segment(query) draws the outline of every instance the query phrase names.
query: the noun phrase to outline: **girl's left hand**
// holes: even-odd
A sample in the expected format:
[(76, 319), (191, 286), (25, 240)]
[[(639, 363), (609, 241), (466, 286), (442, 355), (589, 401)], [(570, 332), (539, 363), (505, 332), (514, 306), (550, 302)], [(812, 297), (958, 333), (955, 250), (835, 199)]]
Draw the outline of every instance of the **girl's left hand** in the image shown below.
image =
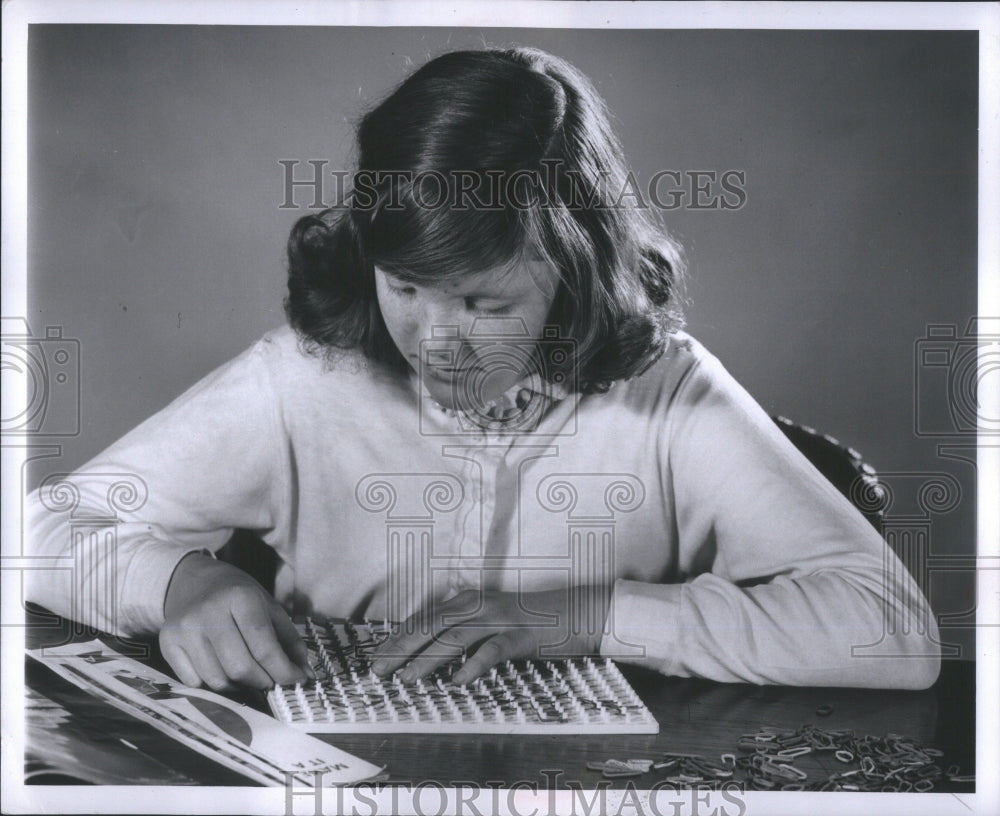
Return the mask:
[[(598, 587), (574, 587), (569, 593), (564, 589), (526, 593), (467, 590), (445, 601), (439, 601), (413, 615), (372, 654), (372, 669), (379, 675), (387, 675), (407, 664), (398, 677), (407, 684), (425, 676), (476, 644), (481, 644), (452, 679), (457, 684), (467, 683), (503, 661), (524, 658), (574, 657), (593, 654), (598, 651), (610, 601), (610, 592)], [(571, 627), (570, 604), (577, 610), (586, 610)]]

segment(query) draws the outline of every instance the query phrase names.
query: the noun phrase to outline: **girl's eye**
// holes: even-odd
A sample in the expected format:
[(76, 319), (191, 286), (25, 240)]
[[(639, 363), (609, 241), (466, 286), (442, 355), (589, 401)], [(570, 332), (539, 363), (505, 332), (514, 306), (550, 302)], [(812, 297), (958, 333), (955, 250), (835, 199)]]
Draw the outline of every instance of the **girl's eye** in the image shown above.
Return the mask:
[(389, 283), (389, 289), (397, 295), (406, 297), (414, 295), (416, 293), (416, 289), (412, 286), (397, 286)]
[(478, 314), (493, 315), (502, 315), (510, 311), (511, 305), (506, 305), (495, 307), (485, 307), (477, 305), (475, 298), (465, 298), (465, 305), (467, 310)]

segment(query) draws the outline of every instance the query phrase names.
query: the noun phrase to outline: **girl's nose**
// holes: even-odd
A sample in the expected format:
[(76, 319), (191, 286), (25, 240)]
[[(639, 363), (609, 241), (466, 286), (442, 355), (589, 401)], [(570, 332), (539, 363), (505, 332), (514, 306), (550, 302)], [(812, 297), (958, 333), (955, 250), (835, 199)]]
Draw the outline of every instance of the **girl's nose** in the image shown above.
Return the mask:
[(464, 312), (448, 304), (427, 303), (422, 311), (420, 322), (420, 338), (425, 339), (441, 339), (448, 338), (457, 345), (461, 344), (462, 339), (468, 336), (469, 324), (468, 316)]
[(430, 303), (422, 310), (420, 332), (421, 359), (424, 364), (447, 369), (464, 367), (470, 364), (472, 350), (467, 343), (472, 324), (472, 317), (464, 307), (457, 307), (448, 303)]

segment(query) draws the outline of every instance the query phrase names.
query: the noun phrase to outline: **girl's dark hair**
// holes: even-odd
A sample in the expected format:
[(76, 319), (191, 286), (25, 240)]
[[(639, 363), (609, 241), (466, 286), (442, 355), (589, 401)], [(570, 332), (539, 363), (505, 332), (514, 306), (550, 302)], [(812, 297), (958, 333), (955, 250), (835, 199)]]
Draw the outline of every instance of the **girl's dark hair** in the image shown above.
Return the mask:
[(359, 348), (367, 357), (404, 370), (406, 365), (389, 335), (377, 304), (374, 276), (375, 265), (414, 282), (429, 282), (513, 264), (533, 250), (557, 269), (560, 281), (548, 322), (573, 341), (576, 386), (585, 393), (605, 391), (614, 381), (639, 375), (663, 353), (670, 333), (682, 326), (681, 303), (682, 263), (679, 248), (627, 191), (631, 178), (602, 100), (585, 77), (565, 61), (533, 48), (449, 52), (423, 65), (362, 119), (357, 131), (358, 168), (347, 204), (303, 217), (295, 224), (288, 241), (289, 275), (285, 308), (290, 323), (312, 351)]

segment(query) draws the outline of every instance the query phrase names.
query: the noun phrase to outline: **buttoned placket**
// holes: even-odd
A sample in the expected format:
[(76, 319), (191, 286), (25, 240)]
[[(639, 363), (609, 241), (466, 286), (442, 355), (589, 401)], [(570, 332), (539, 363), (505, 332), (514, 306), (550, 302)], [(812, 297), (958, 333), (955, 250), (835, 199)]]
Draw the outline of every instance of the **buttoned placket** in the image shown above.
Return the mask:
[[(425, 403), (436, 416), (435, 424), (444, 437), (454, 434), (452, 442), (444, 443), (441, 449), (442, 456), (458, 463), (456, 469), (467, 497), (459, 511), (452, 515), (451, 541), (438, 552), (447, 558), (447, 594), (451, 596), (467, 589), (481, 589), (484, 583), (484, 564), (486, 557), (497, 553), (487, 553), (498, 505), (497, 493), (500, 472), (516, 442), (525, 433), (516, 429), (504, 430), (503, 422), (492, 422), (482, 428), (475, 427), (474, 420), (442, 405), (433, 399), (414, 376), (412, 381)], [(552, 400), (551, 396), (536, 394), (537, 398)], [(557, 391), (556, 402), (564, 395)]]
[(463, 457), (462, 469), (472, 498), (468, 511), (462, 521), (462, 528), (456, 531), (458, 536), (451, 578), (451, 590), (456, 593), (466, 589), (482, 589), (484, 574), (483, 569), (498, 504), (498, 492), (499, 475), (515, 439), (514, 435), (504, 436), (486, 433), (476, 443), (462, 450), (462, 446), (454, 446), (451, 450), (451, 455), (459, 455)]

